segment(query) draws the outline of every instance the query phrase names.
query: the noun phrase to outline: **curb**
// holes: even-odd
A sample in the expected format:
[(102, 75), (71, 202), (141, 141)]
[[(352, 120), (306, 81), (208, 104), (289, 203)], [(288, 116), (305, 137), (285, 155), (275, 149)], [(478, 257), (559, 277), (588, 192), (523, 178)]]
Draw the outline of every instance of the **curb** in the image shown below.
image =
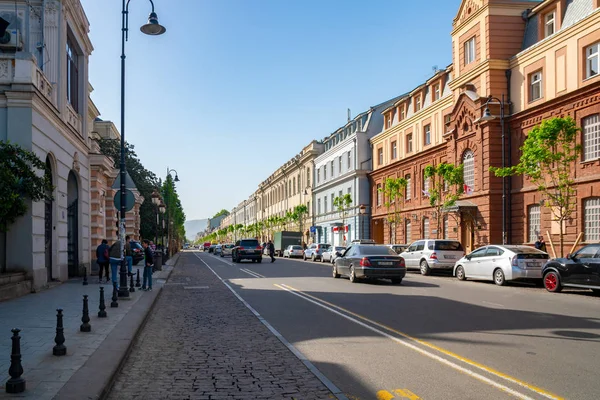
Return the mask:
[[(131, 351), (139, 333), (143, 329), (156, 302), (162, 292), (162, 285), (159, 291), (151, 292), (153, 296), (141, 298), (115, 327), (85, 363), (65, 384), (53, 398), (53, 400), (79, 400), (83, 399), (94, 400), (101, 400), (106, 399), (116, 379), (117, 375), (121, 370)], [(179, 257), (165, 279), (165, 282), (169, 279), (177, 263)], [(139, 313), (140, 309), (147, 308), (146, 313)]]

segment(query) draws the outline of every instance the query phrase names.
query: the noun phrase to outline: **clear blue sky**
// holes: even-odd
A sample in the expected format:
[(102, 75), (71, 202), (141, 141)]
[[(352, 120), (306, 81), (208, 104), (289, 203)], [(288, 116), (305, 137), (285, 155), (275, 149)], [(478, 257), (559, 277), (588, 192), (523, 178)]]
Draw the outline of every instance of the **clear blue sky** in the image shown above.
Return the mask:
[[(143, 36), (138, 27), (146, 22), (150, 7), (149, 0), (132, 0), (130, 4), (130, 35), (127, 43), (126, 140), (133, 144), (144, 165), (164, 179), (167, 166), (176, 169), (181, 180), (178, 189), (188, 219), (208, 218), (222, 208), (231, 209), (248, 196), (277, 168), (296, 154), (313, 139), (321, 139), (345, 123), (349, 107), (353, 116), (372, 106), (410, 90), (431, 76), (433, 65), (443, 68), (451, 63), (451, 25), (461, 0), (409, 1), (405, 0), (154, 0), (160, 22), (168, 28), (166, 34), (158, 37)], [(120, 56), (121, 0), (81, 0), (91, 25), (91, 38), (95, 49), (90, 59), (90, 81), (95, 89), (91, 96), (105, 118), (120, 126)]]

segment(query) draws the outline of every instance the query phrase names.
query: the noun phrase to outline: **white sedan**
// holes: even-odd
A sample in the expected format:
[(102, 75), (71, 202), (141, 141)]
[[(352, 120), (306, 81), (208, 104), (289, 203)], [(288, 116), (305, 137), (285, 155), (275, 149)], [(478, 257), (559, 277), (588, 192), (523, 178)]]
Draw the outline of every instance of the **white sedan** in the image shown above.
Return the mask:
[(346, 248), (342, 246), (334, 246), (336, 247), (331, 247), (326, 251), (323, 254), (321, 258), (321, 262), (325, 262), (325, 261), (329, 262), (334, 263), (336, 257), (336, 252), (342, 253), (344, 252)]
[(303, 250), (302, 246), (298, 245), (290, 245), (284, 250), (283, 255), (284, 258), (301, 257), (303, 256)]
[(457, 261), (454, 267), (454, 275), (460, 280), (470, 279), (479, 280), (490, 280), (501, 286), (505, 285), (507, 281), (518, 280), (542, 280), (541, 270), (543, 266), (549, 258), (548, 254), (529, 246), (521, 245), (490, 245), (479, 248)]

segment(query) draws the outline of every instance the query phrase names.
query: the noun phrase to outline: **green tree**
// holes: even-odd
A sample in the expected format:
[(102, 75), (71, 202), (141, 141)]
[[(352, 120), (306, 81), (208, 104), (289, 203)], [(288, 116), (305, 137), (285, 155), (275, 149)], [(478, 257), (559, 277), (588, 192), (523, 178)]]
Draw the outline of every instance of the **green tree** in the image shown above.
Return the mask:
[(175, 183), (170, 175), (166, 175), (168, 176), (163, 184), (161, 192), (167, 206), (166, 216), (168, 219), (171, 226), (167, 226), (167, 230), (171, 232), (171, 241), (169, 244), (169, 249), (179, 249), (181, 244), (185, 241), (185, 230), (184, 226), (185, 220), (185, 214), (176, 190)]
[(307, 205), (303, 204), (300, 204), (294, 208), (294, 210), (292, 214), (292, 221), (296, 223), (300, 232), (301, 232), (303, 237), (304, 237), (304, 221), (305, 217), (308, 213), (308, 209)]
[(336, 207), (337, 211), (341, 214), (343, 227), (345, 229), (346, 224), (345, 223), (349, 209), (352, 206), (353, 200), (350, 194), (347, 193), (340, 196), (335, 197), (333, 202), (333, 206)]
[(222, 209), (214, 215), (211, 219), (217, 218), (221, 216), (227, 216), (231, 213), (230, 212), (224, 209)]
[(387, 219), (390, 230), (389, 236), (391, 243), (396, 243), (397, 224), (401, 222), (402, 219), (400, 215), (400, 202), (404, 197), (404, 191), (407, 185), (407, 180), (404, 178), (391, 178), (391, 177), (384, 180), (383, 187), (378, 190), (384, 195), (384, 204), (388, 212)]
[(554, 118), (544, 121), (529, 132), (521, 150), (520, 162), (515, 166), (500, 168), (491, 167), (490, 169), (497, 177), (504, 177), (516, 175), (522, 175), (528, 178), (536, 187), (544, 199), (544, 206), (550, 209), (555, 221), (559, 223), (560, 257), (564, 257), (564, 225), (566, 221), (571, 219), (576, 207), (576, 195), (574, 187), (574, 164), (579, 158), (582, 148), (577, 142), (577, 136), (580, 131), (572, 117)]
[(464, 168), (463, 163), (457, 166), (443, 162), (436, 166), (428, 165), (425, 169), (425, 178), (429, 180), (429, 194), (428, 192), (430, 206), (435, 209), (435, 214), (438, 237), (441, 231), (441, 224), (443, 220), (443, 215), (449, 213), (449, 209), (455, 206), (456, 202), (463, 193), (464, 187), (463, 172)]
[[(26, 213), (27, 209), (25, 198), (30, 199), (34, 202), (52, 198), (50, 194), (53, 190), (50, 177), (46, 170), (46, 164), (33, 153), (24, 149), (17, 145), (4, 141), (0, 141), (0, 195), (0, 232), (7, 232), (11, 224)], [(38, 171), (42, 171), (41, 176)]]

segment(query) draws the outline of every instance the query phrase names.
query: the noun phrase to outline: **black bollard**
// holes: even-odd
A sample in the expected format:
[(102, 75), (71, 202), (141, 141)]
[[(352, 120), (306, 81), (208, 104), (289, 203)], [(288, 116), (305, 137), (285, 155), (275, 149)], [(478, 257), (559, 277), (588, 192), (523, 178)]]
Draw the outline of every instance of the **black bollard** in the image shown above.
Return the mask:
[(112, 301), (110, 305), (111, 308), (115, 308), (118, 307), (118, 302), (117, 287), (116, 282), (113, 282), (113, 286)]
[(140, 271), (138, 267), (137, 271), (137, 275), (135, 287), (141, 287), (140, 276)]
[(12, 377), (6, 382), (5, 387), (6, 393), (10, 393), (13, 394), (25, 391), (26, 385), (25, 379), (21, 377), (23, 373), (23, 368), (21, 363), (20, 342), (21, 337), (19, 335), (20, 329), (15, 328), (11, 330), (13, 334), (12, 339), (12, 344), (11, 363), (9, 369), (9, 375)]
[(131, 293), (135, 292), (134, 283), (133, 274), (131, 274), (130, 277), (130, 285), (129, 292)]
[(90, 319), (89, 316), (88, 299), (88, 295), (83, 295), (83, 314), (81, 319), (82, 323), (80, 326), (80, 331), (83, 332), (91, 332), (91, 326), (89, 323)]
[(88, 285), (87, 272), (87, 268), (85, 268), (83, 282), (83, 286)]
[(107, 314), (105, 310), (106, 309), (105, 305), (104, 292), (104, 288), (102, 287), (100, 287), (100, 299), (98, 317), (101, 318), (106, 318), (107, 316)]
[(63, 332), (64, 331), (63, 324), (63, 313), (62, 315), (63, 310), (59, 308), (57, 311), (57, 324), (55, 340), (56, 345), (53, 348), (53, 355), (58, 356), (62, 356), (66, 355), (67, 349), (65, 345), (64, 346), (65, 338)]

